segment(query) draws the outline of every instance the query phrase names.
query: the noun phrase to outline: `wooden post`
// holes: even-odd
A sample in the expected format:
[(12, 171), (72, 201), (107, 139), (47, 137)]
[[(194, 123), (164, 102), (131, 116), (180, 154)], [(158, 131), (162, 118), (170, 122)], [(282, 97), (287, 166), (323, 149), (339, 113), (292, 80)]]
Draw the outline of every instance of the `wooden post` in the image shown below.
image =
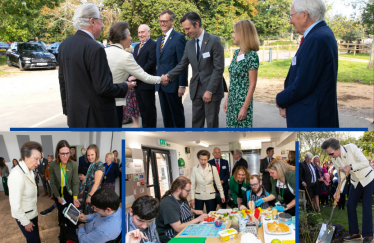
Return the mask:
[(355, 45), (354, 48), (354, 55), (355, 57), (357, 47), (359, 46), (357, 45)]
[(291, 58), (291, 44), (289, 44), (289, 58)]
[(349, 43), (347, 46), (347, 54), (349, 54)]
[(265, 60), (265, 43), (263, 46), (263, 59), (262, 57), (263, 61), (264, 62), (265, 62), (264, 58)]
[(279, 44), (277, 44), (277, 58), (275, 59), (278, 59), (279, 49)]

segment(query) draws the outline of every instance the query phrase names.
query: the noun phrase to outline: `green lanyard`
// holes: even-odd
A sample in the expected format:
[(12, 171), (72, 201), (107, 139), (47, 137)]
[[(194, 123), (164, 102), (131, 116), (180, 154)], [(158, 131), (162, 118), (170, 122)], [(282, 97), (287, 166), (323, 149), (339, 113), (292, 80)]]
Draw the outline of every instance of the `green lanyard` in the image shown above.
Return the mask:
[(68, 183), (66, 174), (65, 170), (66, 172), (66, 163), (63, 169), (60, 162), (60, 167), (63, 173), (61, 183), (61, 198), (64, 198), (63, 191), (63, 181), (65, 178), (66, 186), (68, 189)]

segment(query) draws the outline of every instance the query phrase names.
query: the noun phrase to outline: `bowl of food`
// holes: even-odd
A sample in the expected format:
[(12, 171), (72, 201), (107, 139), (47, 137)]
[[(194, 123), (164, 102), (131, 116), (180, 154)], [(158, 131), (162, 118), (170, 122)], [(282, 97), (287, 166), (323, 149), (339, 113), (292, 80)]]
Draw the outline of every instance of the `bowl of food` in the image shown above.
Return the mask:
[(288, 225), (292, 223), (292, 215), (291, 215), (287, 213), (279, 213), (279, 222), (283, 222)]

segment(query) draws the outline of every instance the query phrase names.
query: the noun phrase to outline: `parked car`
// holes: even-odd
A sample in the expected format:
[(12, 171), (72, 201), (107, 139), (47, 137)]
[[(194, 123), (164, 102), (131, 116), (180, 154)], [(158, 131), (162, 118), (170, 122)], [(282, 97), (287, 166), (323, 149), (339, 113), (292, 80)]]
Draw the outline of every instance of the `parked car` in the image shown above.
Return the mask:
[(59, 46), (61, 43), (62, 42), (57, 42), (55, 43), (54, 43), (47, 47), (47, 51), (48, 51), (54, 55), (57, 61), (58, 59), (58, 52)]
[(32, 42), (26, 42), (22, 43), (12, 43), (11, 50), (7, 52), (7, 62), (8, 66), (16, 65), (22, 71), (26, 69), (38, 69), (45, 68), (56, 69), (57, 64), (55, 56), (47, 51), (40, 43)]
[(33, 42), (38, 43), (42, 45), (45, 49), (47, 49), (47, 45), (42, 41), (38, 40), (40, 41), (36, 42), (35, 40), (30, 40), (26, 42)]
[(6, 53), (9, 48), (9, 44), (7, 43), (0, 42), (0, 54), (5, 55), (6, 55)]

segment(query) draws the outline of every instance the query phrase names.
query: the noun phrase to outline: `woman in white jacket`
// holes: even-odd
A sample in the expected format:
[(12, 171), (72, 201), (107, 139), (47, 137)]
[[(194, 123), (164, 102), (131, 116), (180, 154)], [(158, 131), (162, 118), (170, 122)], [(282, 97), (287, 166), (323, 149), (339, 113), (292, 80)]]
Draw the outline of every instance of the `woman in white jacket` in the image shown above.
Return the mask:
[(204, 210), (204, 203), (206, 207), (207, 214), (211, 211), (215, 211), (217, 206), (216, 197), (216, 192), (215, 185), (219, 193), (222, 203), (224, 203), (225, 199), (220, 177), (217, 170), (216, 166), (211, 166), (208, 162), (210, 155), (209, 151), (205, 150), (201, 150), (197, 153), (197, 157), (199, 160), (199, 165), (193, 167), (191, 178), (191, 200), (190, 205), (196, 209), (194, 210)]
[[(109, 47), (105, 48), (109, 66), (113, 77), (113, 84), (124, 82), (126, 81), (130, 74), (137, 79), (141, 80), (146, 83), (153, 84), (158, 84), (162, 83), (164, 85), (168, 85), (168, 79), (166, 75), (162, 75), (161, 77), (149, 75), (138, 65), (134, 58), (132, 54), (124, 50), (130, 46), (132, 39), (128, 28), (129, 26), (127, 22), (117, 22), (111, 26), (108, 37), (109, 41), (113, 44)], [(116, 103), (119, 126), (122, 127), (123, 110), (123, 106), (127, 104), (125, 98), (116, 98)]]
[(24, 144), (21, 149), (21, 161), (19, 161), (19, 165), (12, 170), (9, 176), (9, 197), (12, 217), (15, 218), (17, 223), (25, 237), (28, 243), (41, 243), (40, 239), (38, 225), (37, 195), (37, 187), (34, 176), (33, 170), (37, 168), (40, 163), (39, 161), (42, 157), (42, 147), (39, 143), (30, 141)]

